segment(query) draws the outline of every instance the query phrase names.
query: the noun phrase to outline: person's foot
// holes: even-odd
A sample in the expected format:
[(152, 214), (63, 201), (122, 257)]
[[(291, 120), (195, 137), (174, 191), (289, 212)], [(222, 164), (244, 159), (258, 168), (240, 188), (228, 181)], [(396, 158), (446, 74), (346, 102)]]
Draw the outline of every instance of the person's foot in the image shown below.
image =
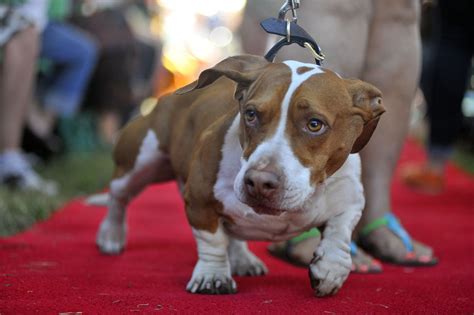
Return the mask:
[[(297, 266), (305, 267), (309, 265), (314, 256), (314, 252), (321, 240), (320, 235), (314, 235), (297, 242), (289, 241), (273, 243), (268, 246), (268, 251), (274, 256)], [(373, 258), (361, 249), (359, 248), (352, 241), (351, 248), (351, 252), (352, 264), (351, 271), (355, 273), (378, 273), (382, 271), (382, 267), (379, 261)]]
[(290, 241), (276, 242), (269, 245), (267, 249), (273, 256), (281, 259), (294, 265), (303, 267), (307, 267), (310, 263), (313, 258), (315, 250), (319, 244), (321, 239), (318, 235), (317, 237), (311, 237), (294, 244)]
[(358, 244), (366, 251), (381, 261), (396, 264), (410, 266), (429, 266), (434, 265), (438, 262), (437, 258), (433, 256), (433, 251), (430, 247), (412, 239), (394, 215), (386, 212), (385, 216), (370, 223), (364, 228), (360, 232), (358, 240)]
[(376, 230), (375, 230), (365, 237), (362, 243), (361, 242), (363, 248), (382, 261), (397, 264), (411, 266), (433, 265), (437, 263), (437, 259), (433, 256), (433, 252), (432, 248), (415, 240), (412, 240), (413, 250), (409, 251), (399, 238), (386, 227), (382, 227)]
[(364, 274), (369, 273), (378, 273), (382, 272), (382, 267), (381, 262), (375, 259), (364, 251), (364, 250), (359, 247), (353, 242), (351, 244), (351, 255), (352, 261), (351, 272)]
[(57, 187), (54, 182), (41, 178), (33, 169), (30, 164), (21, 152), (15, 151), (9, 151), (0, 154), (0, 183), (17, 189), (26, 190), (34, 190), (49, 195), (55, 195), (57, 192)]
[(400, 174), (402, 182), (409, 187), (415, 190), (422, 192), (431, 194), (435, 194), (439, 193), (443, 190), (444, 184), (444, 177), (442, 171), (435, 170), (431, 168), (427, 165), (417, 165), (407, 165), (402, 169)]
[(102, 142), (109, 145), (113, 145), (115, 143), (117, 135), (120, 129), (120, 119), (119, 115), (113, 112), (108, 112), (101, 115), (98, 122), (99, 135)]

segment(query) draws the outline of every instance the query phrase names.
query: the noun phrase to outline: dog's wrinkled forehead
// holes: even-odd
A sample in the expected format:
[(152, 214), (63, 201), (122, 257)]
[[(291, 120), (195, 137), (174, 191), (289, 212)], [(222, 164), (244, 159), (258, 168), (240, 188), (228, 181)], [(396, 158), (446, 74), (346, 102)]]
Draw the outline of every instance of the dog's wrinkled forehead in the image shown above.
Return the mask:
[[(278, 80), (276, 77), (273, 82), (275, 84), (270, 93), (263, 93), (265, 95), (273, 95), (270, 99), (271, 103), (263, 102), (267, 105), (271, 104), (269, 109), (266, 105), (262, 106), (267, 113), (267, 119), (262, 117), (263, 123), (267, 126), (264, 128), (259, 128), (260, 135), (258, 136), (251, 132), (255, 138), (248, 145), (244, 151), (244, 158), (247, 159), (252, 155), (251, 161), (256, 162), (265, 155), (269, 155), (273, 152), (279, 151), (283, 141), (288, 142), (285, 129), (287, 125), (289, 111), (294, 93), (301, 85), (311, 77), (315, 75), (323, 74), (325, 70), (318, 66), (313, 64), (302, 63), (297, 61), (290, 60), (284, 62), (277, 67), (284, 65), (283, 74), (280, 78), (284, 78), (283, 89), (277, 93)], [(257, 93), (258, 95), (252, 93), (256, 90), (262, 91), (260, 84), (264, 82), (256, 82), (253, 91), (250, 92), (251, 103), (258, 99), (262, 100), (262, 93)], [(268, 77), (264, 77), (262, 81), (268, 81)], [(264, 92), (268, 91), (268, 89), (263, 89)], [(280, 95), (275, 99), (276, 94)]]
[(275, 86), (275, 84), (281, 84), (285, 85), (286, 91), (290, 98), (294, 91), (309, 78), (315, 75), (322, 74), (329, 70), (324, 69), (317, 65), (292, 60), (288, 60), (278, 64), (273, 64), (269, 66), (267, 70), (264, 74), (263, 79), (266, 83), (273, 83), (272, 86)]
[(281, 112), (282, 116), (280, 120), (279, 130), (277, 131), (282, 131), (280, 129), (285, 127), (285, 124), (287, 117), (291, 99), (296, 89), (304, 82), (312, 76), (315, 75), (324, 73), (324, 70), (320, 67), (316, 65), (298, 62), (298, 61), (289, 60), (283, 63), (291, 69), (291, 81), (282, 103), (282, 107)]
[(291, 60), (281, 63), (271, 64), (252, 85), (248, 92), (246, 106), (253, 105), (262, 113), (261, 120), (258, 125), (261, 126), (247, 133), (253, 140), (247, 141), (241, 138), (242, 143), (245, 142), (244, 157), (246, 159), (262, 144), (272, 139), (271, 143), (279, 142), (277, 140), (285, 137), (285, 128), (288, 120), (288, 116), (294, 94), (305, 82), (310, 82), (308, 79), (317, 75), (323, 74), (326, 70), (316, 65)]
[(289, 60), (282, 62), (290, 68), (292, 75), (292, 79), (296, 81), (297, 80), (301, 81), (300, 82), (300, 83), (311, 76), (317, 74), (324, 73), (324, 69), (319, 66), (314, 64), (304, 63), (298, 61), (290, 60)]

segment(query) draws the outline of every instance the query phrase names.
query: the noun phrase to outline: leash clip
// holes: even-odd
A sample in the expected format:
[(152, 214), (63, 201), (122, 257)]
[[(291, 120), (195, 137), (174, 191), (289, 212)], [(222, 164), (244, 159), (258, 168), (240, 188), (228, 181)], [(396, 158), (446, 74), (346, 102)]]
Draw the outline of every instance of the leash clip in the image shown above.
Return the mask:
[(289, 19), (287, 19), (286, 22), (286, 38), (288, 43), (291, 43), (291, 23)]
[(297, 21), (297, 17), (296, 10), (297, 9), (300, 7), (300, 0), (287, 0), (279, 10), (278, 19), (282, 20), (286, 20), (285, 19), (287, 12), (291, 10), (292, 16), (292, 21)]
[(305, 47), (310, 50), (311, 53), (315, 59), (316, 60), (320, 62), (324, 60), (325, 59), (325, 55), (321, 52), (320, 53), (316, 52), (316, 51), (312, 45), (308, 42), (304, 42), (304, 47)]
[[(282, 36), (283, 38), (278, 41), (265, 55), (265, 58), (272, 63), (278, 51), (284, 46), (293, 44), (297, 44), (301, 47), (309, 49), (314, 58), (317, 65), (320, 65), (322, 60), (324, 60), (324, 55), (316, 42), (302, 27), (297, 24), (297, 18), (296, 11), (300, 6), (300, 0), (287, 0), (280, 9), (278, 16), (278, 18), (270, 18), (263, 20), (260, 24), (267, 33)], [(287, 16), (287, 12), (291, 10), (292, 17)]]

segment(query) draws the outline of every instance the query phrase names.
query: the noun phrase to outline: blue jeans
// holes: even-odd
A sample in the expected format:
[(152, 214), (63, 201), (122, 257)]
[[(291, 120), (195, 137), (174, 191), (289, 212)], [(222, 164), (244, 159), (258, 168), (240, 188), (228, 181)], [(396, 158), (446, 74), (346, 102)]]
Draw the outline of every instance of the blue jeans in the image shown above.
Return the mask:
[(42, 34), (41, 43), (41, 50), (40, 57), (48, 60), (53, 64), (54, 70), (50, 79), (44, 92), (43, 103), (45, 107), (62, 117), (71, 117), (76, 113), (81, 103), (88, 82), (97, 60), (97, 48), (95, 43), (90, 36), (74, 27), (62, 22), (49, 22)]

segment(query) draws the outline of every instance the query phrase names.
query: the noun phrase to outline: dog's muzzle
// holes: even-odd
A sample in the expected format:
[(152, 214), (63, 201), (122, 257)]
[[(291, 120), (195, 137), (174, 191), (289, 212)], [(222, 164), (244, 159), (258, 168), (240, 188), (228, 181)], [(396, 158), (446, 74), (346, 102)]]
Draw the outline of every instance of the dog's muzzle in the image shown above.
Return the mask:
[(244, 182), (244, 191), (246, 203), (254, 209), (257, 213), (262, 214), (279, 215), (283, 210), (276, 208), (281, 198), (282, 186), (283, 188), (282, 176), (279, 172), (272, 170), (259, 170), (255, 168), (249, 168), (245, 173), (243, 180)]
[(255, 199), (260, 200), (271, 199), (279, 191), (280, 183), (281, 185), (279, 176), (275, 173), (267, 171), (261, 171), (253, 169), (249, 169), (246, 173), (244, 177), (244, 181), (246, 193), (251, 197)]

